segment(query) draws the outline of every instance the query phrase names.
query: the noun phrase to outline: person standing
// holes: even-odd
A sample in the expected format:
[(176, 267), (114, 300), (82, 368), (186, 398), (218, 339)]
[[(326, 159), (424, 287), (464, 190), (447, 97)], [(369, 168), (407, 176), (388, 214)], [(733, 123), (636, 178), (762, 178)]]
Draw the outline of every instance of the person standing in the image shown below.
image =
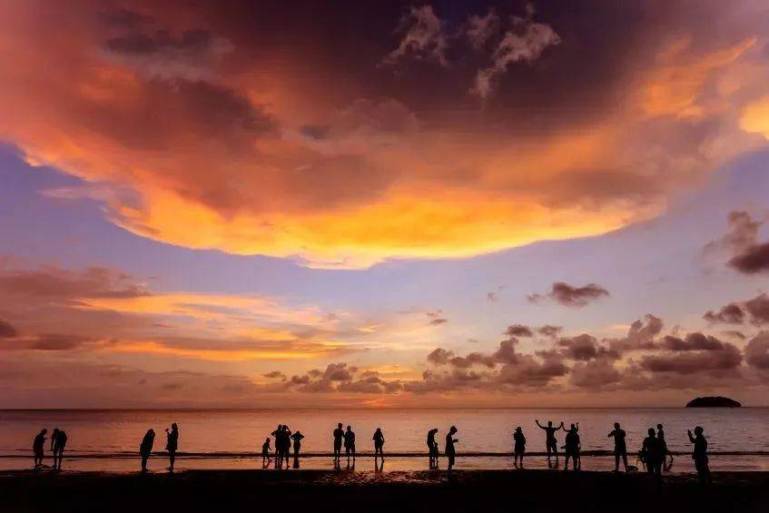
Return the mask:
[(356, 455), (355, 440), (355, 434), (352, 430), (350, 425), (348, 425), (344, 434), (344, 446), (346, 454), (348, 467), (350, 466), (350, 459), (352, 456), (352, 464), (354, 468)]
[(697, 426), (694, 430), (694, 437), (692, 434), (691, 430), (687, 431), (688, 437), (690, 441), (694, 446), (692, 456), (699, 479), (701, 484), (711, 484), (712, 480), (709, 467), (709, 461), (707, 453), (708, 443), (703, 433), (703, 427)]
[(53, 470), (61, 470), (61, 467), (63, 459), (63, 454), (68, 438), (65, 432), (57, 428), (54, 428), (51, 439), (51, 449), (53, 456)]
[(427, 443), (429, 454), (429, 468), (432, 469), (437, 468), (439, 450), (438, 449), (438, 444), (435, 439), (438, 429), (434, 428), (428, 431), (426, 444)]
[(643, 444), (642, 451), (645, 456), (645, 461), (647, 472), (651, 475), (653, 475), (659, 484), (661, 481), (661, 469), (663, 458), (662, 448), (656, 435), (654, 428), (649, 428), (648, 432), (648, 436), (644, 439)]
[(570, 428), (567, 432), (565, 439), (565, 462), (564, 471), (568, 470), (569, 459), (571, 458), (573, 463), (573, 468), (575, 471), (579, 470), (581, 465), (580, 456), (580, 450), (581, 444), (578, 432), (578, 425), (572, 424)]
[(515, 429), (513, 436), (514, 442), (514, 467), (516, 468), (523, 469), (523, 460), (525, 452), (526, 439), (524, 435), (520, 426)]
[(452, 437), (458, 432), (456, 426), (451, 426), (446, 436), (445, 443), (445, 454), (448, 460), (448, 471), (451, 472), (455, 463), (456, 452), (455, 448), (455, 444), (460, 442), (459, 440)]
[(174, 469), (176, 453), (178, 448), (179, 430), (177, 424), (173, 423), (170, 429), (166, 429), (167, 439), (166, 450), (168, 451), (170, 464), (169, 469), (170, 472), (173, 473)]
[[(374, 443), (374, 456), (375, 470), (380, 471), (383, 469), (384, 458), (383, 455), (383, 446), (385, 442), (385, 439), (381, 429), (378, 426), (372, 438)], [(377, 465), (378, 459), (381, 459), (381, 468)]]
[(615, 472), (619, 472), (619, 464), (621, 458), (623, 463), (625, 472), (627, 472), (628, 465), (627, 460), (626, 431), (622, 430), (619, 423), (614, 423), (614, 430), (609, 433), (607, 437), (614, 437), (614, 443)]
[(153, 429), (149, 429), (144, 436), (140, 445), (141, 467), (141, 472), (145, 474), (148, 470), (147, 467), (147, 463), (152, 451), (154, 445), (155, 433)]
[(290, 436), (293, 441), (293, 454), (294, 458), (293, 465), (294, 468), (299, 468), (299, 456), (301, 448), (301, 440), (305, 437), (300, 431), (296, 431)]
[(33, 446), (34, 468), (38, 469), (42, 467), (44, 458), (44, 448), (46, 439), (47, 429), (43, 428), (35, 437), (33, 441)]
[(342, 445), (342, 441), (344, 437), (344, 430), (342, 429), (343, 425), (342, 423), (338, 423), (337, 428), (333, 432), (333, 450), (335, 466), (338, 467), (340, 458)]

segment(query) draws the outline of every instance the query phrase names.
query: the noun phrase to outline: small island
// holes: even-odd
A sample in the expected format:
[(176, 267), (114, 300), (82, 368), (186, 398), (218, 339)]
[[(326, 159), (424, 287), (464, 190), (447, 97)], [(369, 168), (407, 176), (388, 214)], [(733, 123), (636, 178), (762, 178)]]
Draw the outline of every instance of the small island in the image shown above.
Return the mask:
[(742, 406), (740, 402), (734, 400), (726, 397), (718, 396), (709, 396), (707, 397), (698, 397), (688, 402), (686, 407), (716, 407), (737, 408)]

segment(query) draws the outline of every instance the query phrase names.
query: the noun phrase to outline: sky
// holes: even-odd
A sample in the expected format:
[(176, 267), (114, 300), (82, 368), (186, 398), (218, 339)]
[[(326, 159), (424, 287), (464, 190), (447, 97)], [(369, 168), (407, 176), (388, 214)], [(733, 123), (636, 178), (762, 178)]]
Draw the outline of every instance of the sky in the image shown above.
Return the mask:
[(159, 408), (679, 406), (698, 395), (727, 395), (750, 405), (769, 405), (769, 7), (762, 1), (524, 1), (340, 2), (75, 0), (69, 2), (0, 0), (0, 404), (0, 408)]

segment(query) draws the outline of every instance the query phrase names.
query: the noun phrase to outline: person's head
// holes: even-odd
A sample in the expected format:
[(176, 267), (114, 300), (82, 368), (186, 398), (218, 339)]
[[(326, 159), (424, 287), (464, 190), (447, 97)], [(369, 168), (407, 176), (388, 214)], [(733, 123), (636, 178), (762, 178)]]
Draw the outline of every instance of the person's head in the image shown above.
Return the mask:
[(655, 436), (655, 432), (654, 428), (649, 428), (648, 433), (650, 437), (654, 437)]
[(430, 432), (435, 433), (437, 433), (439, 430), (436, 428), (432, 428), (430, 431)]
[(697, 426), (696, 428), (695, 426), (694, 432), (697, 436), (702, 435), (704, 430), (703, 429), (701, 426)]
[(54, 428), (52, 433), (55, 434), (59, 432), (59, 430), (56, 426), (56, 428)]
[(552, 421), (548, 421), (547, 423), (548, 427), (552, 427), (553, 424)]
[(614, 428), (618, 430), (620, 429), (620, 423), (616, 422), (614, 424)]
[(46, 433), (47, 435), (47, 428), (43, 428), (41, 431), (41, 434), (45, 435)]
[(451, 426), (449, 432), (452, 434), (456, 433), (458, 431), (456, 427), (455, 426)]
[(176, 423), (172, 423), (171, 427), (173, 431), (177, 431), (178, 429), (178, 425)]
[(268, 436), (265, 440), (265, 443), (269, 444), (271, 440), (270, 439)]
[(575, 424), (572, 423), (570, 426), (570, 430), (575, 431), (576, 431), (577, 428), (576, 428)]
[(379, 427), (377, 427), (376, 430), (377, 433), (381, 432), (381, 428)]
[(661, 430), (659, 431), (663, 430), (663, 425), (661, 424), (657, 424), (657, 430)]
[(517, 433), (521, 433), (522, 432), (522, 428), (519, 426), (515, 428), (515, 432)]
[(340, 423), (338, 423), (338, 427), (340, 430), (343, 426), (343, 425), (340, 421)]
[(348, 430), (346, 431), (351, 431), (351, 427), (349, 424), (346, 429)]

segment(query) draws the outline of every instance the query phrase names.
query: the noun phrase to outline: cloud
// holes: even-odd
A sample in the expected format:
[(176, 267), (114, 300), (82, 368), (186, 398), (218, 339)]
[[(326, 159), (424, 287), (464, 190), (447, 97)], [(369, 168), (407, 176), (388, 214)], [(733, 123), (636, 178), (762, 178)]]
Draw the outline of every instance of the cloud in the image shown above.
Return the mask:
[(712, 311), (707, 311), (703, 316), (704, 319), (712, 323), (735, 324), (742, 324), (745, 319), (745, 313), (739, 305), (735, 303), (729, 303), (716, 312)]
[(763, 221), (754, 220), (747, 211), (731, 211), (728, 216), (728, 231), (722, 238), (707, 244), (704, 248), (706, 252), (721, 249), (727, 249), (733, 256), (728, 260), (728, 265), (739, 272), (746, 274), (755, 274), (769, 270), (769, 243), (758, 243), (758, 233)]
[(499, 31), (501, 22), (500, 18), (492, 8), (484, 16), (472, 15), (468, 18), (465, 34), (471, 46), (477, 50), (482, 49), (490, 39), (496, 35)]
[(563, 282), (554, 282), (550, 291), (547, 295), (533, 294), (528, 296), (529, 301), (535, 303), (539, 302), (547, 298), (565, 306), (580, 308), (586, 306), (591, 302), (604, 297), (608, 297), (609, 293), (606, 289), (597, 284), (591, 283), (581, 287), (573, 286)]
[(669, 354), (643, 356), (640, 363), (641, 368), (656, 373), (673, 373), (686, 375), (699, 373), (735, 371), (742, 361), (742, 354), (737, 347), (729, 343), (723, 343), (717, 341), (719, 345), (718, 349), (706, 344), (707, 349), (694, 349), (695, 344), (686, 342), (682, 349), (674, 350)]
[(519, 324), (514, 324), (507, 327), (505, 331), (505, 335), (512, 337), (531, 337), (534, 335), (531, 329), (527, 326)]
[(493, 94), (497, 83), (511, 65), (520, 62), (531, 63), (539, 59), (547, 48), (561, 44), (561, 38), (550, 25), (533, 21), (529, 18), (513, 17), (511, 29), (505, 33), (492, 55), (492, 63), (489, 67), (479, 70), (476, 75), (474, 84), (470, 91), (474, 95), (485, 100)]
[[(0, 138), (17, 148), (29, 165), (49, 166), (76, 179), (69, 189), (96, 190), (106, 220), (138, 236), (182, 247), (285, 258), (313, 267), (364, 268), (393, 258), (449, 258), (475, 256), (543, 240), (599, 235), (659, 214), (680, 190), (705, 180), (720, 165), (765, 143), (765, 138), (739, 128), (743, 108), (766, 95), (767, 64), (744, 36), (767, 32), (750, 8), (735, 18), (724, 3), (710, 3), (693, 16), (687, 4), (648, 6), (643, 14), (627, 3), (608, 2), (589, 10), (548, 10), (566, 31), (556, 52), (547, 47), (533, 66), (519, 65), (532, 59), (549, 33), (529, 17), (486, 43), (498, 51), (491, 63), (457, 36), (448, 47), (446, 22), (464, 23), (477, 7), (465, 3), (441, 20), (430, 6), (408, 8), (394, 57), (400, 65), (409, 60), (451, 62), (451, 66), (413, 66), (401, 74), (370, 64), (381, 61), (400, 13), (387, 2), (369, 7), (362, 19), (334, 2), (301, 14), (282, 4), (249, 21), (215, 3), (196, 3), (193, 9), (171, 2), (142, 4), (140, 11), (94, 8), (91, 1), (74, 0), (49, 6), (45, 17), (30, 2), (5, 2), (0, 9), (1, 42), (8, 59), (0, 60)], [(495, 109), (485, 109), (466, 92), (478, 69), (491, 74), (494, 93)], [(685, 34), (694, 42), (671, 52), (672, 34)], [(701, 19), (725, 20), (717, 35)], [(63, 29), (71, 36), (65, 45), (56, 37)], [(348, 33), (351, 38), (327, 38), (328, 33)], [(289, 30), (293, 44), (282, 44)]]
[(443, 22), (438, 18), (431, 5), (425, 5), (420, 7), (412, 6), (409, 11), (401, 20), (398, 32), (404, 33), (397, 48), (385, 57), (383, 64), (393, 65), (404, 59), (410, 59), (432, 61), (444, 66), (448, 66), (446, 54), (448, 44), (446, 35), (443, 29)]
[(597, 390), (604, 390), (607, 386), (619, 383), (622, 379), (622, 374), (614, 365), (611, 361), (604, 359), (594, 359), (589, 361), (577, 363), (571, 370), (570, 382), (576, 387)]
[(725, 346), (723, 342), (712, 336), (702, 334), (697, 332), (687, 334), (684, 339), (669, 335), (664, 337), (660, 345), (664, 348), (674, 352), (689, 351), (717, 351), (724, 350)]
[(762, 332), (750, 340), (745, 348), (745, 357), (746, 361), (749, 365), (758, 369), (765, 370), (769, 369), (769, 332)]
[(440, 309), (435, 311), (427, 312), (426, 314), (429, 319), (429, 325), (436, 326), (444, 324), (448, 322), (447, 318), (443, 316), (443, 313)]
[(615, 351), (606, 348), (606, 347), (599, 345), (598, 340), (587, 333), (572, 337), (562, 338), (558, 340), (557, 345), (561, 350), (561, 354), (566, 358), (577, 361), (588, 361), (600, 358), (615, 359), (619, 358), (619, 354)]
[(651, 314), (647, 314), (642, 320), (640, 319), (633, 322), (630, 327), (627, 334), (624, 338), (609, 340), (609, 348), (613, 351), (621, 353), (656, 349), (657, 345), (654, 338), (661, 333), (664, 326), (662, 319)]
[(9, 323), (0, 319), (0, 339), (8, 338), (12, 338), (16, 337), (18, 333), (14, 327)]
[(265, 373), (263, 376), (269, 379), (277, 379), (281, 381), (285, 381), (287, 380), (287, 376), (282, 372), (278, 371), (270, 371), (272, 372)]
[(563, 328), (559, 326), (549, 325), (545, 325), (537, 328), (537, 332), (542, 335), (548, 337), (555, 337), (559, 335)]
[(757, 325), (769, 324), (769, 297), (767, 294), (763, 293), (749, 300), (744, 303), (745, 308), (751, 316), (751, 322)]

